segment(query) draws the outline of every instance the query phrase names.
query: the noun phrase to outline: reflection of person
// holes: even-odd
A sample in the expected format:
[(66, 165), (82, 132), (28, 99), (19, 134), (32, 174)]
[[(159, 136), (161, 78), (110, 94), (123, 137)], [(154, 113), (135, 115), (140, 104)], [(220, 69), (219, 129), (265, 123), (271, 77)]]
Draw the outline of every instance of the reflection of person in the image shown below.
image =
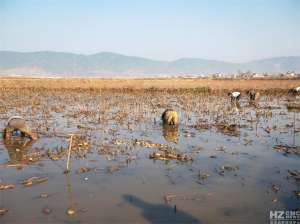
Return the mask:
[(30, 148), (34, 142), (34, 141), (22, 138), (20, 138), (12, 140), (13, 139), (5, 139), (4, 141), (4, 145), (8, 152), (9, 158), (10, 159), (9, 164), (25, 164), (29, 161), (27, 155), (28, 149), (30, 149)]
[(178, 140), (178, 126), (163, 125), (162, 131), (163, 135), (163, 137), (164, 137), (166, 141), (171, 142), (177, 142)]
[(37, 137), (36, 133), (33, 133), (32, 131), (26, 123), (25, 119), (19, 116), (13, 116), (8, 119), (7, 124), (4, 130), (4, 138), (7, 139), (11, 138), (13, 136), (14, 132), (18, 131), (21, 133), (22, 137), (28, 137), (32, 139), (32, 140), (36, 140), (37, 138)]
[(293, 113), (297, 112), (300, 112), (300, 103), (295, 103), (291, 102), (293, 103), (289, 103), (288, 102), (287, 107), (288, 112), (295, 112)]
[(256, 101), (251, 101), (250, 99), (249, 104), (250, 107), (258, 108), (259, 107), (259, 103)]
[(233, 111), (238, 112), (241, 110), (241, 107), (239, 102), (231, 102), (231, 106)]

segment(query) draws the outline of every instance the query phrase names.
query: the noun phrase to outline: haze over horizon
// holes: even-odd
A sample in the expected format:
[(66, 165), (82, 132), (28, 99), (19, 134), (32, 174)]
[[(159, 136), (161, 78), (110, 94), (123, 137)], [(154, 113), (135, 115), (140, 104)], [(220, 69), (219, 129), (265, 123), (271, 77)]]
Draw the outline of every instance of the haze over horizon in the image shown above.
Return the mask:
[(0, 48), (0, 52), (6, 52), (13, 53), (11, 52), (19, 53), (23, 53), (28, 54), (33, 53), (57, 53), (78, 55), (87, 56), (91, 56), (99, 54), (106, 54), (104, 53), (118, 55), (126, 57), (142, 58), (144, 59), (156, 61), (161, 61), (170, 62), (179, 60), (184, 59), (198, 59), (212, 61), (216, 61), (230, 63), (245, 63), (264, 60), (280, 58), (291, 58), (295, 57), (296, 58), (300, 58), (300, 54), (298, 55), (280, 56), (264, 58), (259, 58), (241, 62), (236, 62), (232, 61), (220, 60), (211, 58), (207, 58), (187, 57), (180, 57), (172, 59), (162, 59), (152, 58), (136, 55), (127, 55), (122, 53), (109, 51), (104, 51), (92, 53), (80, 53), (68, 51), (48, 50), (29, 51), (25, 51), (5, 50), (1, 50)]
[(176, 0), (156, 1), (93, 1), (47, 0), (43, 1), (31, 0), (26, 1), (14, 0), (2, 0), (0, 4), (0, 50), (28, 52), (43, 51), (50, 51), (67, 52), (83, 54), (92, 54), (100, 52), (112, 52), (121, 54), (160, 60), (172, 61), (181, 58), (199, 58), (232, 62), (245, 62), (268, 58), (300, 55), (300, 17), (299, 13), (300, 1), (292, 0), (282, 1), (278, 0), (250, 1), (239, 1), (235, 0), (223, 1), (182, 1)]

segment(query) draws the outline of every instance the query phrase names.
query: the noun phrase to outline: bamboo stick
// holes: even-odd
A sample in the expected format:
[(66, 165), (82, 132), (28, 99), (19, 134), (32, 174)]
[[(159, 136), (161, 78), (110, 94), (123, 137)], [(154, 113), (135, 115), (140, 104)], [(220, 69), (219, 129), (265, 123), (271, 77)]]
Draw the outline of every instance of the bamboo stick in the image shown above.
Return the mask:
[(71, 134), (70, 137), (69, 147), (68, 150), (68, 154), (66, 168), (66, 172), (69, 172), (70, 168), (69, 166), (70, 160), (71, 151), (72, 147), (72, 143), (73, 137), (75, 135)]

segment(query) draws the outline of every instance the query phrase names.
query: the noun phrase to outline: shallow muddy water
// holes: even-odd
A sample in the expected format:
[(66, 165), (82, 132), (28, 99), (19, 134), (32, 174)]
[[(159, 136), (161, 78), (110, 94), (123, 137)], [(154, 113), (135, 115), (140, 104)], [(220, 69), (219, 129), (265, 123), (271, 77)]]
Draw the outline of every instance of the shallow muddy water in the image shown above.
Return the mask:
[[(239, 105), (232, 105), (227, 96), (186, 93), (148, 92), (143, 93), (108, 91), (102, 92), (9, 90), (1, 93), (0, 126), (2, 131), (7, 119), (12, 115), (22, 115), (39, 134), (39, 138), (36, 142), (22, 141), (16, 137), (13, 142), (0, 141), (0, 185), (13, 185), (12, 189), (0, 190), (0, 209), (8, 209), (0, 218), (0, 223), (264, 223), (269, 222), (269, 210), (300, 210), (300, 199), (297, 193), (300, 189), (300, 113), (296, 111), (288, 111), (286, 105), (290, 100), (300, 100), (289, 96), (263, 96), (256, 105), (249, 104), (247, 97), (243, 96)], [(160, 118), (162, 112), (169, 107), (174, 108), (180, 114), (180, 124), (178, 128), (163, 127)], [(150, 155), (167, 151), (177, 155), (186, 155), (187, 160), (170, 160), (150, 159)], [(74, 134), (70, 160), (71, 172), (64, 174), (69, 146), (70, 134)], [(32, 177), (47, 178), (43, 181), (27, 186), (21, 182)]]

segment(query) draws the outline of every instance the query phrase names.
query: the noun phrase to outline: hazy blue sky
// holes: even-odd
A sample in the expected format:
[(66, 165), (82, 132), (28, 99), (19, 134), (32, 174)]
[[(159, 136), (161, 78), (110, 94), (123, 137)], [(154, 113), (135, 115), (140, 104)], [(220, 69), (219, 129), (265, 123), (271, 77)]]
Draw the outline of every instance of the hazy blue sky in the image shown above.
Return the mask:
[(51, 50), (90, 54), (103, 51), (109, 51), (123, 54), (170, 60), (182, 57), (193, 57), (231, 61), (244, 61), (269, 57), (280, 56), (300, 55), (300, 0), (225, 0), (221, 1), (181, 0), (108, 0), (104, 1), (76, 0), (0, 0), (0, 50), (30, 51)]

